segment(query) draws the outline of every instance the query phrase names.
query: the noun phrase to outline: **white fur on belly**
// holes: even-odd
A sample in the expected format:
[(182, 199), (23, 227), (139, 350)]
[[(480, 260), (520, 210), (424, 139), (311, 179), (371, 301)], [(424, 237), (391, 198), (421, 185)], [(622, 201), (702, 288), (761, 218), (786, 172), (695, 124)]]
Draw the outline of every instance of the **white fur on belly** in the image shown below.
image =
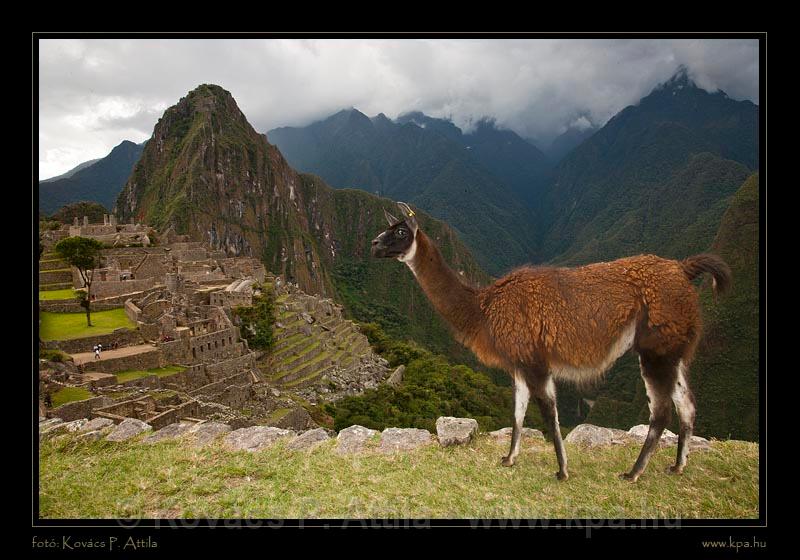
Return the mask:
[(551, 371), (554, 377), (576, 383), (582, 383), (596, 378), (602, 375), (621, 356), (632, 347), (637, 325), (633, 322), (623, 330), (619, 337), (613, 342), (602, 362), (594, 366), (586, 367), (577, 367), (567, 364), (563, 364), (555, 363), (551, 364)]

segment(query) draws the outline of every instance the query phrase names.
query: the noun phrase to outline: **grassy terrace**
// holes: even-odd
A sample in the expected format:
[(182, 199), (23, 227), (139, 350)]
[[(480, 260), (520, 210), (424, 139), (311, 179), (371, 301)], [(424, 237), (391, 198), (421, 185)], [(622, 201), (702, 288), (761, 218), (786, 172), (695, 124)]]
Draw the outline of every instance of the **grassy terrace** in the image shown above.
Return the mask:
[(52, 398), (53, 408), (70, 402), (84, 400), (94, 396), (91, 392), (83, 388), (77, 387), (65, 387), (52, 394)]
[(166, 377), (186, 370), (186, 367), (177, 365), (173, 365), (160, 368), (153, 368), (145, 370), (127, 370), (115, 374), (119, 383), (120, 383), (152, 375), (156, 375), (160, 377)]
[(72, 289), (61, 289), (59, 290), (51, 290), (39, 291), (39, 300), (51, 300), (72, 299), (76, 298), (76, 291)]
[(124, 309), (115, 309), (90, 313), (93, 327), (87, 327), (85, 313), (62, 313), (40, 312), (40, 336), (42, 340), (63, 340), (108, 334), (119, 328), (135, 328), (135, 324), (130, 321), (125, 314)]
[(616, 476), (630, 467), (639, 452), (638, 445), (590, 450), (567, 445), (572, 475), (566, 483), (555, 480), (556, 462), (549, 443), (525, 441), (517, 466), (503, 469), (498, 463), (507, 446), (483, 436), (468, 446), (441, 448), (437, 445), (395, 456), (370, 452), (357, 456), (341, 456), (334, 452), (335, 441), (326, 442), (311, 452), (291, 452), (281, 443), (257, 453), (227, 451), (217, 444), (199, 450), (173, 441), (149, 445), (134, 443), (80, 442), (71, 436), (62, 440), (45, 440), (40, 447), (40, 515), (46, 518), (152, 518), (156, 517), (219, 518), (425, 518), (752, 518), (758, 515), (758, 445), (741, 442), (714, 442), (712, 451), (692, 453), (687, 471), (680, 477), (663, 472), (674, 459), (674, 447), (658, 450), (642, 478), (634, 485)]

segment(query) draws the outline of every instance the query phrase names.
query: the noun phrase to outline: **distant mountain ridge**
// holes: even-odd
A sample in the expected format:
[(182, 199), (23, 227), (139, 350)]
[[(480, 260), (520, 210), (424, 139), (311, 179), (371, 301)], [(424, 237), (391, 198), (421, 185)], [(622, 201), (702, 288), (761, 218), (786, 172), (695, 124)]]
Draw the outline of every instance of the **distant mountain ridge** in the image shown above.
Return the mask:
[[(454, 227), (489, 273), (498, 274), (517, 264), (530, 260), (534, 251), (531, 219), (527, 205), (520, 192), (526, 183), (526, 173), (538, 180), (550, 170), (546, 157), (511, 131), (498, 131), (491, 122), (482, 123), (474, 133), (465, 135), (450, 121), (432, 118), (420, 113), (408, 113), (393, 121), (382, 114), (370, 118), (354, 109), (348, 109), (303, 128), (285, 127), (271, 130), (267, 134), (294, 167), (318, 175), (335, 188), (352, 187), (413, 203)], [(515, 149), (508, 151), (498, 150), (493, 144), (499, 136)], [(516, 166), (507, 164), (516, 158)]]
[(39, 183), (39, 211), (49, 215), (68, 204), (81, 201), (95, 201), (107, 208), (112, 208), (120, 191), (130, 175), (134, 166), (141, 156), (143, 146), (126, 140), (118, 145), (105, 157), (80, 169), (75, 168), (71, 176), (64, 178), (54, 178)]

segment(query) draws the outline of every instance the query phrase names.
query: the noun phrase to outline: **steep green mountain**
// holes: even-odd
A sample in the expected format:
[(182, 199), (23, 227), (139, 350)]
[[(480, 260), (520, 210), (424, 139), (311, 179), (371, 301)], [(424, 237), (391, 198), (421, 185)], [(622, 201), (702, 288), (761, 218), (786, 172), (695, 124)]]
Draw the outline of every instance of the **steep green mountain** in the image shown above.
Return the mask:
[(143, 146), (126, 140), (119, 144), (105, 157), (65, 178), (39, 182), (39, 209), (46, 214), (51, 214), (66, 204), (81, 201), (95, 201), (109, 209), (113, 206), (120, 191), (130, 175), (134, 165), (142, 154)]
[[(754, 174), (739, 188), (725, 211), (713, 242), (706, 249), (719, 255), (730, 265), (733, 275), (732, 291), (715, 302), (706, 283), (701, 292), (704, 321), (704, 332), (695, 360), (690, 369), (690, 379), (697, 401), (696, 430), (700, 435), (758, 441), (759, 387), (759, 175)], [(592, 398), (597, 400), (585, 421), (606, 426), (623, 427), (646, 422), (648, 417), (647, 399), (634, 355), (629, 353), (608, 373), (606, 381)], [(677, 421), (673, 420), (673, 429), (677, 429)]]
[[(412, 203), (454, 227), (489, 273), (498, 274), (531, 258), (533, 235), (529, 211), (510, 183), (497, 176), (467, 149), (460, 130), (448, 121), (428, 118), (419, 113), (408, 114), (393, 122), (381, 114), (371, 119), (352, 108), (303, 128), (278, 128), (267, 133), (294, 167), (318, 175), (331, 185), (341, 188), (352, 187)], [(503, 154), (493, 153), (480, 136), (475, 136), (476, 150), (488, 161), (502, 163)], [(511, 171), (509, 175), (518, 176), (523, 172)], [(536, 148), (528, 145), (528, 153)]]
[(707, 248), (729, 198), (758, 164), (758, 107), (748, 101), (734, 101), (722, 92), (709, 93), (696, 86), (683, 70), (633, 106), (627, 107), (570, 154), (555, 168), (553, 180), (545, 192), (539, 210), (542, 259), (574, 264), (608, 259), (649, 250), (676, 257), (691, 244)]
[[(442, 352), (456, 345), (407, 270), (402, 263), (377, 261), (369, 256), (370, 240), (384, 228), (383, 208), (394, 210), (393, 202), (357, 190), (334, 190), (316, 176), (297, 173), (286, 161), (279, 150), (253, 129), (229, 92), (215, 85), (201, 85), (167, 110), (156, 125), (151, 138), (118, 199), (116, 211), (122, 222), (132, 217), (161, 229), (169, 227), (232, 254), (260, 257), (269, 270), (299, 284), (304, 291), (333, 297), (344, 303), (352, 316), (363, 321), (378, 321), (392, 334), (413, 337)], [(488, 279), (451, 228), (420, 211), (421, 224), (437, 240), (445, 258), (471, 282), (484, 282)]]

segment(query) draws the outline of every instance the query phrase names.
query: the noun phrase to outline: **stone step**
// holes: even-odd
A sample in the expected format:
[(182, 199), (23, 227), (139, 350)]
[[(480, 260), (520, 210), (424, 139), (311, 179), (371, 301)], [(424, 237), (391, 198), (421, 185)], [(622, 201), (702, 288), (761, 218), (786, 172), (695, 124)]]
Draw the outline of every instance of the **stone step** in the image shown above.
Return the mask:
[(307, 362), (314, 359), (321, 352), (325, 349), (324, 345), (320, 340), (316, 340), (308, 345), (298, 349), (296, 354), (291, 355), (280, 363), (276, 363), (275, 372), (288, 372), (293, 370), (298, 367), (301, 363)]
[(298, 376), (293, 380), (282, 383), (282, 386), (286, 388), (299, 389), (317, 383), (321, 377), (335, 365), (332, 361), (326, 360), (318, 367), (309, 371), (309, 372), (302, 376)]
[(62, 269), (42, 271), (39, 272), (39, 284), (72, 283), (72, 275), (71, 271), (68, 267), (67, 269)]
[(293, 382), (299, 379), (303, 379), (316, 372), (327, 367), (331, 364), (331, 354), (328, 352), (322, 352), (313, 359), (305, 362), (293, 370), (276, 379), (277, 382), (286, 386), (294, 386)]
[(58, 259), (53, 259), (51, 260), (45, 260), (39, 261), (39, 272), (64, 269), (69, 269), (69, 264), (62, 260)]
[(295, 344), (299, 339), (306, 336), (305, 334), (301, 333), (290, 336), (283, 336), (282, 332), (280, 333), (276, 330), (275, 334), (275, 338), (276, 342), (273, 348), (273, 354), (282, 350), (288, 346)]
[(272, 356), (273, 361), (278, 362), (284, 361), (286, 358), (314, 340), (314, 337), (307, 336), (303, 333), (290, 337), (291, 343), (283, 344), (278, 351), (273, 351)]
[(72, 281), (68, 281), (70, 282), (66, 282), (43, 284), (39, 283), (39, 291), (50, 291), (68, 289), (73, 287)]

